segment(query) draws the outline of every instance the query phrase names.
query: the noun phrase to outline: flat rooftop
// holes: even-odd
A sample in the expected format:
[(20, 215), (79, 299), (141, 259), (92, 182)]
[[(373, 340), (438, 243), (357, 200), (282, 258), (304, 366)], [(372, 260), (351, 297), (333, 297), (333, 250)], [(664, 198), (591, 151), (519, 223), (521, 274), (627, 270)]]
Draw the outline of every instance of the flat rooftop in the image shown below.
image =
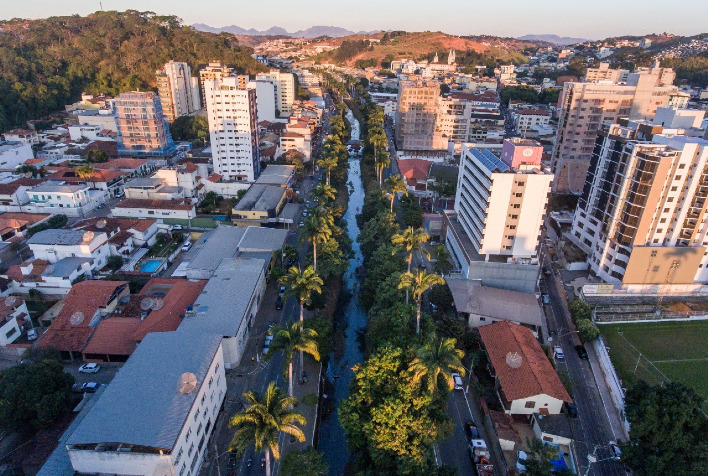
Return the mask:
[(247, 191), (245, 195), (241, 198), (234, 208), (237, 211), (263, 211), (267, 212), (275, 209), (286, 193), (286, 189), (278, 186), (257, 184), (255, 182)]

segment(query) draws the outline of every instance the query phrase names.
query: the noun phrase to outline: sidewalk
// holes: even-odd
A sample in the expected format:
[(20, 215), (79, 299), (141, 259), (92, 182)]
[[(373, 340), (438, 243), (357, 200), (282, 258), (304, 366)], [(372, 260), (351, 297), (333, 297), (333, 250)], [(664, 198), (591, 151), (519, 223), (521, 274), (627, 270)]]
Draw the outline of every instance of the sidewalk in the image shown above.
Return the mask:
[(615, 437), (615, 441), (620, 440), (629, 440), (629, 436), (626, 429), (624, 420), (621, 415), (621, 411), (616, 405), (608, 383), (606, 380), (608, 376), (605, 373), (602, 368), (594, 345), (590, 345), (586, 347), (593, 376), (601, 398), (612, 432)]

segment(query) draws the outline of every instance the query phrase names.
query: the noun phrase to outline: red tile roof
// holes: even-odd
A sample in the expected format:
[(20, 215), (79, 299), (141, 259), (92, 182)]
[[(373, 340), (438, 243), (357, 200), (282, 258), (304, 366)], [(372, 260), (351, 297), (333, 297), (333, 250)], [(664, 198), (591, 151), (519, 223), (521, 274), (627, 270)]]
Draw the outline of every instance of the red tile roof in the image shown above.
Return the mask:
[(40, 179), (20, 178), (8, 183), (0, 184), (0, 195), (10, 195), (16, 192), (21, 186), (29, 187), (36, 186), (44, 181)]
[(111, 170), (132, 169), (136, 169), (140, 167), (145, 165), (148, 161), (145, 159), (121, 158), (117, 158), (106, 161), (108, 162), (94, 164), (94, 169)]
[[(489, 325), (480, 327), (479, 332), (504, 394), (509, 401), (528, 398), (541, 394), (545, 394), (560, 400), (571, 402), (571, 398), (559, 378), (549, 360), (530, 329), (520, 325), (513, 324), (507, 321), (501, 321)], [(513, 368), (507, 364), (507, 355), (511, 353), (517, 353), (521, 358), (521, 365), (517, 368)]]
[(427, 179), (432, 163), (433, 162), (421, 159), (399, 159), (398, 162), (399, 169), (401, 173), (407, 180), (409, 185), (414, 186), (417, 181), (423, 181)]
[[(194, 303), (206, 284), (206, 281), (189, 281), (181, 279), (170, 279), (156, 278), (149, 281), (137, 296), (131, 296), (131, 300), (124, 311), (120, 314), (115, 314), (101, 321), (84, 349), (83, 354), (112, 355), (130, 355), (147, 334), (151, 332), (169, 332), (177, 329), (188, 306)], [(164, 305), (158, 310), (153, 310), (145, 317), (141, 318), (142, 310), (139, 304), (147, 297), (159, 297)]]
[[(39, 347), (56, 349), (60, 351), (67, 351), (78, 352), (82, 351), (95, 328), (89, 325), (98, 310), (107, 306), (127, 288), (127, 282), (120, 281), (88, 280), (75, 284), (65, 298), (63, 307), (42, 338)], [(83, 315), (83, 319), (78, 322), (72, 322), (72, 316), (80, 316)]]
[[(9, 267), (6, 273), (7, 277), (12, 280), (18, 282), (36, 282), (41, 281), (41, 273), (48, 267), (50, 263), (44, 260), (36, 259), (34, 260), (29, 260), (24, 262), (20, 265), (14, 265)], [(27, 267), (31, 264), (32, 266), (32, 270), (30, 274), (26, 276), (22, 272), (21, 267)]]
[(214, 183), (219, 183), (223, 177), (222, 175), (215, 173), (214, 173), (208, 177), (207, 180)]

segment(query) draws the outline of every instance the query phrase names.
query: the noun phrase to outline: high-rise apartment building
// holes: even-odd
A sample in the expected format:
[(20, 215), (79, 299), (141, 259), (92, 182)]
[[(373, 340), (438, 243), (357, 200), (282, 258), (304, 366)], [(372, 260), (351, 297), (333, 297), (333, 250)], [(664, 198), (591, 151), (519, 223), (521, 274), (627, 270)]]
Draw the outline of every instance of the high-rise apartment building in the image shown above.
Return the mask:
[(130, 92), (120, 94), (115, 101), (118, 136), (118, 154), (136, 156), (167, 156), (173, 154), (176, 148), (169, 131), (167, 120), (163, 112), (160, 97), (152, 92)]
[(403, 81), (399, 86), (399, 90), (397, 102), (398, 108), (396, 115), (395, 128), (398, 150), (438, 150), (447, 148), (447, 138), (443, 138), (442, 132), (437, 123), (441, 105), (440, 88), (439, 84), (435, 82), (411, 81)]
[(705, 252), (708, 241), (708, 142), (700, 137), (703, 131), (699, 129), (704, 112), (661, 108), (653, 121), (621, 120), (619, 124), (605, 124), (598, 135), (584, 189), (575, 214), (570, 237), (588, 256), (588, 262), (593, 273), (608, 283), (641, 284), (675, 284), (708, 283), (708, 257)]
[(292, 112), (292, 105), (295, 99), (295, 82), (293, 73), (285, 73), (278, 70), (272, 70), (268, 73), (261, 73), (256, 76), (256, 81), (269, 81), (274, 84), (277, 98), (276, 105), (281, 117), (291, 116)]
[(224, 78), (233, 75), (233, 68), (223, 65), (219, 62), (211, 62), (205, 67), (199, 70), (200, 85), (200, 92), (202, 104), (206, 105), (205, 82), (215, 80), (220, 81)]
[(592, 155), (595, 141), (600, 125), (606, 122), (615, 122), (622, 117), (633, 119), (650, 119), (655, 115), (656, 109), (667, 105), (671, 94), (678, 90), (667, 81), (672, 78), (673, 70), (656, 67), (628, 74), (625, 83), (616, 82), (623, 75), (615, 69), (616, 74), (606, 70), (601, 75), (592, 70), (590, 74), (599, 82), (571, 82), (565, 83), (559, 102), (559, 123), (551, 159), (552, 169), (555, 175), (554, 190), (560, 192), (581, 193)]
[(541, 166), (542, 147), (534, 141), (515, 138), (504, 140), (500, 159), (488, 149), (469, 148), (467, 144), (463, 144), (455, 205), (458, 219), (476, 252), (489, 258), (493, 255), (514, 259), (535, 259), (548, 195), (553, 175)]
[(214, 80), (205, 82), (205, 91), (207, 99), (207, 107), (214, 171), (229, 180), (237, 181), (254, 182), (260, 173), (260, 160), (258, 142), (256, 90), (252, 89), (239, 87), (237, 77), (231, 76), (218, 81)]
[(156, 72), (158, 92), (162, 103), (164, 113), (170, 123), (177, 118), (197, 111), (201, 108), (201, 104), (199, 92), (199, 83), (197, 78), (191, 76), (191, 69), (187, 63), (170, 61), (166, 63), (163, 69)]

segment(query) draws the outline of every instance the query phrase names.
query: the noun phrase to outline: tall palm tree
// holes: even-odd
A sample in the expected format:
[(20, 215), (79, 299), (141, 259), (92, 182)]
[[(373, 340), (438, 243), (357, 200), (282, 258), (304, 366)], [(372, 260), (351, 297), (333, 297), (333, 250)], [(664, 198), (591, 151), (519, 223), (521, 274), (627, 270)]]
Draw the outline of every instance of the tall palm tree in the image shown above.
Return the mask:
[(427, 384), (428, 390), (432, 395), (438, 388), (439, 384), (439, 377), (443, 377), (448, 388), (453, 390), (454, 386), (452, 373), (456, 372), (463, 376), (466, 372), (461, 360), (464, 356), (464, 352), (456, 348), (456, 339), (452, 338), (433, 338), (416, 351), (416, 357), (410, 364), (409, 369), (412, 374), (412, 383), (417, 385), (421, 383), (425, 380)]
[(386, 187), (390, 193), (391, 199), (391, 208), (390, 210), (393, 214), (393, 207), (395, 198), (397, 193), (402, 193), (407, 194), (407, 184), (404, 178), (400, 175), (391, 175), (386, 180)]
[[(412, 260), (413, 256), (416, 251), (429, 258), (429, 254), (423, 244), (429, 240), (430, 236), (421, 228), (415, 229), (411, 226), (403, 232), (396, 234), (391, 238), (392, 244), (405, 252), (408, 266), (406, 272), (411, 273)], [(406, 290), (406, 304), (408, 304), (409, 298), (408, 290)]]
[(280, 451), (278, 441), (281, 432), (293, 436), (300, 442), (305, 441), (305, 435), (300, 427), (306, 424), (305, 416), (291, 410), (298, 400), (294, 397), (285, 396), (283, 390), (276, 386), (275, 382), (270, 382), (264, 394), (257, 393), (252, 390), (243, 394), (248, 406), (242, 411), (232, 416), (229, 421), (229, 427), (237, 427), (235, 433), (229, 445), (229, 450), (237, 450), (243, 453), (249, 446), (253, 445), (256, 452), (264, 451), (266, 462), (266, 476), (270, 476), (271, 467), (270, 460), (271, 453), (276, 461), (280, 459)]
[(416, 334), (420, 333), (421, 304), (423, 294), (432, 286), (445, 284), (445, 279), (436, 274), (431, 274), (424, 270), (416, 270), (414, 273), (408, 272), (401, 276), (398, 288), (401, 289), (405, 288), (410, 291), (417, 304)]
[(338, 159), (336, 155), (329, 149), (325, 149), (322, 153), (322, 157), (318, 160), (318, 164), (320, 168), (325, 168), (327, 172), (326, 179), (326, 185), (329, 186), (331, 179), (331, 170), (338, 165)]
[(311, 193), (312, 197), (320, 199), (320, 204), (323, 204), (327, 202), (336, 200), (336, 189), (328, 184), (324, 184), (320, 183), (316, 187), (312, 189)]
[(381, 188), (383, 185), (383, 173), (385, 168), (389, 166), (391, 160), (390, 156), (388, 152), (384, 150), (379, 150), (378, 154), (375, 155), (375, 163), (379, 185)]
[(316, 271), (317, 263), (317, 244), (325, 242), (331, 238), (332, 234), (333, 217), (322, 212), (319, 213), (313, 210), (314, 213), (305, 220), (301, 233), (300, 239), (311, 243), (313, 247), (313, 262), (314, 268)]
[(300, 321), (304, 322), (304, 306), (310, 302), (313, 293), (321, 293), (323, 282), (314, 270), (312, 266), (307, 267), (305, 270), (301, 270), (297, 267), (292, 266), (287, 273), (279, 279), (279, 283), (288, 287), (288, 289), (285, 294), (286, 298), (292, 295), (296, 296), (300, 304)]
[(284, 374), (287, 374), (289, 385), (289, 395), (293, 397), (293, 358), (296, 351), (300, 352), (300, 376), (303, 372), (304, 354), (311, 355), (316, 361), (320, 361), (320, 357), (316, 340), (318, 336), (317, 331), (304, 327), (304, 322), (290, 322), (288, 327), (283, 328), (279, 327), (274, 327), (273, 332), (274, 336), (266, 356), (268, 360), (277, 352), (282, 351), (284, 358)]

